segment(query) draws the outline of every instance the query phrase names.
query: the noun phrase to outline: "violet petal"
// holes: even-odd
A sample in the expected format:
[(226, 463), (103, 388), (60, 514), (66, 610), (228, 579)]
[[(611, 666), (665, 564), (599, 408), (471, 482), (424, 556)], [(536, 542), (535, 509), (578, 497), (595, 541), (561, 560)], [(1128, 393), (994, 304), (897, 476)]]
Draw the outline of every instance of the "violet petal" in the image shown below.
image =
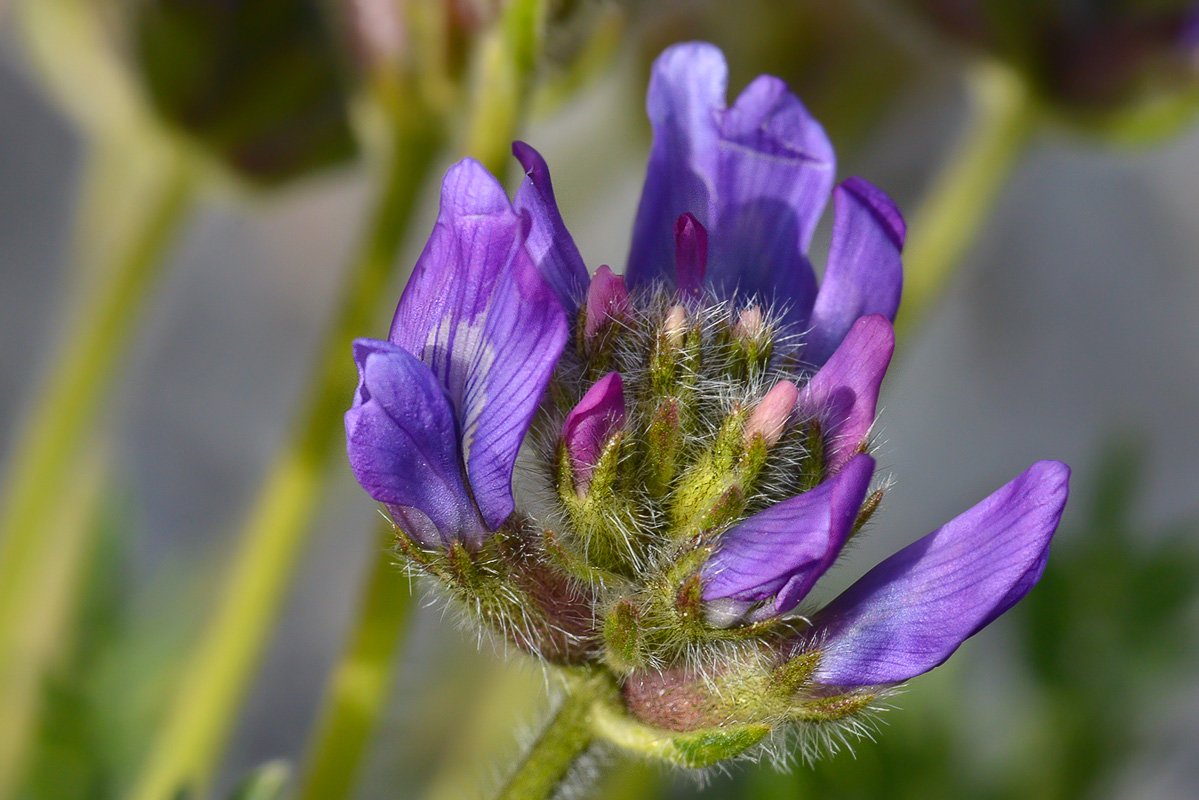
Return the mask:
[(456, 539), (478, 542), (486, 531), (465, 485), (459, 459), (458, 436), (453, 409), (440, 383), (426, 365), (392, 343), (361, 338), (354, 343), (354, 356), (358, 365), (360, 380), (351, 409), (344, 414), (350, 464), (359, 482), (374, 499), (393, 506), (415, 508), (421, 513), (407, 533), (427, 546)]
[(707, 231), (691, 213), (685, 213), (676, 220), (674, 231), (676, 246), (676, 283), (681, 294), (692, 299), (699, 299), (702, 294), (708, 259), (708, 240)]
[(758, 602), (775, 596), (774, 613), (781, 614), (791, 610), (806, 596), (816, 581), (832, 564), (850, 533), (874, 471), (874, 460), (863, 453), (851, 460), (841, 472), (810, 491), (779, 503), (741, 522), (722, 535), (719, 548), (703, 568), (704, 585), (703, 598), (708, 601), (725, 598), (737, 601)]
[(880, 314), (861, 318), (855, 322), (836, 351), (804, 387), (797, 405), (800, 417), (814, 418), (819, 421), (825, 444), (825, 470), (833, 474), (857, 452), (874, 422), (880, 387), (894, 350), (894, 332), (890, 322)]
[(577, 314), (579, 301), (588, 286), (588, 272), (577, 248), (561, 217), (555, 198), (548, 168), (543, 158), (534, 148), (523, 142), (517, 141), (512, 144), (513, 153), (525, 169), (526, 175), (515, 196), (514, 207), (529, 214), (532, 222), (526, 243), (529, 252), (542, 275), (554, 290), (567, 315), (572, 318)]
[(805, 356), (813, 365), (820, 365), (829, 358), (856, 320), (865, 315), (880, 314), (893, 321), (899, 306), (903, 279), (901, 253), (906, 233), (906, 226), (896, 206), (884, 192), (866, 181), (855, 177), (845, 181), (834, 190), (835, 219), (826, 270), (813, 309)]
[(905, 681), (939, 666), (964, 642), (1021, 599), (1040, 577), (1067, 498), (1069, 467), (1057, 461), (1041, 461), (962, 515), (882, 562), (825, 608), (814, 621), (822, 657), (814, 678), (822, 684), (848, 686), (891, 684)]

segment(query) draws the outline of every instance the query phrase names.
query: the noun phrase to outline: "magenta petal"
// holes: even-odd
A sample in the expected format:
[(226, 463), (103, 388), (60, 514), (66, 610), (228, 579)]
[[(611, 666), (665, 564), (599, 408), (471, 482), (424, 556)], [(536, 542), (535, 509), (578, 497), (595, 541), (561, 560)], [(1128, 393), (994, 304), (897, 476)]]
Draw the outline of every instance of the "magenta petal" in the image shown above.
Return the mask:
[(894, 350), (894, 333), (890, 322), (884, 316), (874, 315), (857, 320), (836, 351), (803, 389), (798, 405), (799, 416), (818, 419), (825, 442), (825, 469), (833, 474), (855, 454), (865, 440), (874, 422), (879, 391)]
[(589, 482), (593, 469), (609, 439), (623, 426), (626, 414), (621, 374), (612, 371), (595, 383), (566, 417), (562, 431), (562, 438), (573, 463), (576, 489), (584, 492)]
[(1056, 530), (1068, 495), (1069, 468), (1058, 461), (1042, 461), (954, 520), (883, 561), (818, 614), (814, 638), (823, 653), (814, 679), (828, 685), (855, 686), (891, 684), (907, 680), (939, 666), (966, 640), (1011, 607), (1031, 589), (1044, 569), (1052, 536)]
[(703, 568), (703, 598), (708, 601), (723, 599), (746, 602), (758, 602), (774, 597), (774, 614), (782, 614), (794, 609), (836, 558), (851, 531), (874, 471), (874, 460), (863, 453), (851, 460), (841, 472), (810, 491), (775, 505), (736, 525), (721, 536), (719, 549)]
[[(427, 366), (390, 342), (362, 339), (353, 343), (360, 379), (351, 409), (345, 415), (348, 456), (357, 480), (375, 500), (397, 507), (396, 520), (408, 534), (427, 546), (456, 539), (477, 542), (486, 531), (466, 488), (459, 462), (458, 435), (452, 406), (443, 389)], [(405, 526), (405, 508), (418, 510)]]
[(557, 206), (548, 168), (544, 160), (536, 150), (523, 142), (517, 141), (512, 144), (513, 153), (525, 169), (526, 177), (517, 191), (514, 202), (515, 209), (529, 213), (532, 223), (526, 242), (529, 252), (542, 275), (554, 290), (566, 313), (572, 318), (577, 314), (579, 301), (588, 285), (588, 273), (581, 256), (563, 221)]
[(488, 527), (496, 529), (513, 510), (511, 477), (516, 455), (568, 337), (568, 325), (556, 294), (538, 271), (524, 245), (528, 222), (512, 208), (502, 187), (479, 163), (467, 158), (450, 169), (443, 182), (440, 214), (397, 310), (389, 339), (430, 366), (455, 408), (462, 439), (461, 449), (472, 491)]
[(898, 208), (884, 192), (861, 178), (854, 177), (846, 180), (834, 190), (835, 221), (826, 269), (812, 313), (806, 358), (814, 365), (823, 364), (835, 350), (856, 320), (863, 316), (879, 314), (893, 321), (899, 306), (903, 279), (901, 253), (907, 229)]
[(618, 320), (627, 317), (632, 310), (623, 277), (615, 275), (607, 265), (601, 265), (592, 279), (587, 292), (584, 332), (585, 339), (589, 341), (597, 334), (602, 326), (610, 320)]
[(691, 213), (685, 213), (676, 220), (674, 231), (676, 246), (676, 280), (679, 291), (683, 296), (695, 299), (700, 298), (707, 268), (708, 254), (708, 238), (707, 231)]

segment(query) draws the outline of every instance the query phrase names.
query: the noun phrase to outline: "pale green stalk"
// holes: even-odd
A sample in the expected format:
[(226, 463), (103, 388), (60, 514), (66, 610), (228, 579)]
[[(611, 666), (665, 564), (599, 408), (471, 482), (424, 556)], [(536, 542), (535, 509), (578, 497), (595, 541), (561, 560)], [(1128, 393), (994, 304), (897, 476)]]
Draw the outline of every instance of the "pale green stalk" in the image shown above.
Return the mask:
[(596, 702), (611, 692), (610, 686), (601, 676), (571, 680), (567, 690), (546, 726), (529, 748), (496, 796), (494, 800), (547, 800), (553, 796), (568, 776), (572, 768), (593, 742), (592, 715)]
[(971, 244), (975, 241), (1001, 191), (1031, 139), (1040, 111), (1024, 80), (1016, 72), (995, 62), (978, 62), (969, 75), (973, 115), (970, 126), (940, 172), (911, 221), (904, 254), (905, 280), (902, 305), (896, 320), (897, 338), (903, 342), (921, 325), (954, 276)]
[[(7, 466), (7, 482), (0, 512), (0, 798), (9, 797), (19, 779), (21, 757), (37, 711), (37, 686), (57, 641), (74, 582), (49, 576), (72, 574), (63, 565), (76, 564), (87, 545), (85, 531), (70, 528), (68, 509), (86, 487), (75, 483), (86, 455), (95, 444), (93, 428), (110, 394), (132, 338), (167, 261), (164, 255), (191, 204), (196, 174), (190, 158), (177, 149), (157, 150), (148, 145), (137, 153), (124, 146), (94, 146), (92, 172), (79, 212), (80, 232), (91, 244), (114, 253), (111, 259), (99, 258), (100, 270), (95, 275), (76, 270), (78, 301), (58, 352), (41, 362), (48, 367), (44, 382), (32, 400), (29, 418), (21, 423)], [(89, 260), (97, 257), (80, 249), (80, 256)]]
[(202, 795), (223, 750), (248, 683), (267, 643), (299, 556), (321, 492), (324, 473), (342, 438), (342, 416), (351, 396), (355, 380), (350, 341), (372, 329), (381, 299), (389, 296), (398, 245), (441, 139), (439, 117), (414, 102), (395, 118), (396, 131), (382, 194), (370, 223), (364, 245), (350, 273), (344, 299), (312, 379), (307, 404), (257, 496), (240, 535), (228, 581), (208, 629), (189, 662), (164, 725), (155, 742), (133, 792), (135, 800), (169, 800), (186, 788)]
[(478, 48), (473, 87), (472, 112), (465, 148), (466, 152), (476, 158), (502, 181), (512, 163), (511, 146), (513, 135), (525, 113), (534, 73), (539, 63), (545, 36), (545, 20), (548, 0), (511, 0), (505, 6), (502, 17), (494, 28), (486, 33)]
[(352, 796), (358, 769), (384, 707), (397, 646), (405, 631), (412, 604), (411, 588), (392, 551), (394, 529), (387, 523), (381, 526), (361, 608), (345, 652), (330, 681), (313, 740), (310, 746), (307, 773), (295, 797), (299, 800), (334, 800)]
[[(330, 682), (315, 737), (309, 751), (308, 772), (297, 796), (302, 800), (334, 800), (350, 796), (357, 771), (386, 699), (390, 670), (410, 606), (407, 601), (408, 585), (392, 565), (389, 528), (381, 541), (353, 633)], [(488, 32), (479, 46), (466, 151), (502, 179), (512, 158), (510, 147), (526, 108), (533, 75), (544, 38), (545, 0), (512, 0), (494, 29)]]

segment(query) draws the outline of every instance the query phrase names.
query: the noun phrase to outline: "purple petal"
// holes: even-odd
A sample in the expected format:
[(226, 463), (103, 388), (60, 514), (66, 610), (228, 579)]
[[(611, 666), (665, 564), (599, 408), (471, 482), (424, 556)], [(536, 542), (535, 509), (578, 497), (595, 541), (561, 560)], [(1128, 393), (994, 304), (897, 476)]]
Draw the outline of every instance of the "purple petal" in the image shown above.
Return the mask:
[[(426, 365), (390, 342), (362, 339), (353, 343), (360, 379), (351, 409), (345, 415), (348, 456), (356, 478), (374, 499), (396, 507), (396, 520), (410, 536), (426, 545), (460, 539), (477, 543), (486, 531), (466, 488), (459, 461), (458, 436), (453, 410), (444, 390)], [(407, 515), (408, 508), (420, 513)]]
[(628, 294), (623, 277), (615, 275), (607, 265), (601, 265), (592, 279), (587, 292), (586, 309), (584, 325), (584, 336), (589, 342), (607, 321), (621, 319), (627, 317), (631, 310)]
[(667, 48), (655, 61), (648, 90), (647, 109), (654, 135), (645, 181), (633, 233), (633, 239), (625, 275), (629, 289), (635, 289), (657, 280), (672, 284), (674, 269), (673, 223), (685, 212), (694, 212), (701, 221), (708, 219), (718, 164), (718, 115), (724, 109), (727, 86), (727, 66), (720, 50), (710, 44), (688, 43)]
[(674, 231), (676, 246), (676, 283), (681, 294), (696, 300), (701, 296), (708, 259), (708, 237), (705, 229), (691, 213), (685, 213), (676, 220)]
[(874, 422), (879, 391), (894, 349), (894, 333), (890, 322), (883, 316), (875, 315), (861, 318), (855, 322), (839, 347), (803, 389), (798, 405), (800, 416), (819, 420), (825, 443), (825, 469), (833, 474), (857, 452), (865, 440)]
[(1068, 495), (1069, 468), (1058, 461), (1042, 461), (954, 520), (882, 562), (819, 613), (816, 634), (822, 654), (815, 678), (823, 684), (851, 686), (889, 684), (905, 681), (939, 666), (967, 639), (1002, 614), (1024, 596), (1039, 579)]
[(853, 323), (862, 316), (880, 314), (893, 321), (899, 306), (903, 279), (901, 253), (906, 233), (906, 226), (898, 209), (886, 194), (865, 180), (855, 177), (845, 181), (834, 190), (835, 221), (826, 270), (813, 310), (806, 357), (816, 366), (825, 362), (840, 343)]
[(865, 454), (853, 458), (841, 472), (810, 491), (780, 503), (734, 526), (720, 538), (720, 550), (705, 564), (703, 598), (708, 601), (723, 599), (746, 602), (756, 602), (775, 597), (773, 614), (783, 614), (795, 608), (834, 561), (851, 531), (874, 471), (874, 460)]
[(526, 242), (529, 252), (542, 275), (554, 290), (567, 315), (572, 318), (577, 314), (579, 300), (588, 286), (588, 273), (581, 256), (564, 223), (557, 207), (548, 168), (544, 160), (536, 150), (523, 142), (513, 142), (513, 153), (525, 169), (526, 177), (517, 191), (514, 203), (515, 208), (530, 215), (532, 223)]
[(689, 211), (707, 228), (712, 245), (707, 281), (720, 297), (738, 295), (784, 304), (789, 310), (788, 321), (805, 324), (815, 296), (815, 280), (805, 253), (833, 182), (834, 153), (823, 131), (781, 81), (764, 75), (750, 84), (730, 109), (726, 107), (727, 69), (722, 53), (712, 45), (693, 43), (670, 47), (655, 61), (647, 105), (655, 136), (635, 228), (627, 275), (631, 289), (656, 279), (671, 282), (672, 250), (671, 227), (680, 215)]
[(621, 374), (612, 371), (595, 383), (568, 415), (563, 425), (562, 436), (573, 463), (576, 489), (582, 492), (586, 491), (591, 475), (604, 447), (616, 431), (623, 427), (626, 414)]
[(527, 224), (511, 207), (501, 185), (477, 162), (467, 159), (451, 168), (443, 183), (441, 209), (437, 223), (398, 307), (389, 339), (426, 363), (443, 386), (456, 411), (462, 438), (461, 449), (472, 491), (488, 527), (495, 530), (512, 512), (511, 476), (517, 452), (568, 337), (568, 325), (555, 293), (536, 268), (523, 242)]

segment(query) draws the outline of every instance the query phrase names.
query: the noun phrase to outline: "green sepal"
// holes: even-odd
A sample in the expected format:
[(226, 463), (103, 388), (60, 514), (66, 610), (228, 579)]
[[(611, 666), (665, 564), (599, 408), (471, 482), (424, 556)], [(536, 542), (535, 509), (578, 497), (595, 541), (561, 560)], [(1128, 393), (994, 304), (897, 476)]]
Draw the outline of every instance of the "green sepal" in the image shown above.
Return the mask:
[(880, 489), (872, 493), (868, 496), (859, 510), (849, 536), (849, 538), (856, 536), (869, 521), (877, 510), (880, 505), (884, 495), (884, 490)]
[(703, 768), (740, 755), (770, 734), (771, 727), (763, 724), (738, 724), (680, 732), (661, 729), (649, 726), (636, 720), (615, 704), (600, 701), (595, 705), (592, 716), (593, 727), (597, 736), (629, 752), (678, 766), (693, 768)]
[(617, 602), (609, 611), (605, 617), (604, 626), (604, 636), (606, 655), (606, 660), (610, 666), (620, 672), (629, 671), (645, 666), (643, 631), (638, 608), (631, 600), (624, 599)]
[(793, 719), (814, 722), (832, 722), (848, 718), (868, 709), (877, 696), (869, 693), (853, 693), (812, 699), (798, 705), (792, 710), (790, 715)]
[(744, 511), (745, 499), (765, 465), (769, 449), (762, 437), (753, 437), (749, 443), (745, 441), (744, 430), (749, 414), (745, 407), (736, 407), (725, 419), (714, 441), (686, 471), (674, 496), (671, 511), (675, 538), (683, 539), (720, 528), (735, 521)]
[(807, 681), (819, 662), (819, 651), (808, 651), (789, 659), (773, 670), (770, 676), (770, 685), (772, 690), (788, 696), (800, 689)]
[(677, 470), (682, 441), (679, 399), (674, 397), (664, 397), (659, 402), (653, 413), (646, 432), (645, 444), (646, 478), (646, 487), (651, 496), (658, 498), (666, 496), (672, 487)]
[(801, 492), (807, 492), (819, 485), (825, 476), (824, 439), (819, 421), (812, 419), (804, 424), (803, 429), (806, 454), (801, 472), (800, 487)]
[(578, 535), (586, 542), (587, 560), (592, 566), (618, 573), (626, 573), (637, 563), (639, 539), (636, 533), (641, 530), (635, 507), (629, 500), (629, 493), (622, 490), (621, 462), (624, 437), (618, 430), (606, 443), (592, 472), (589, 483), (585, 490), (579, 491), (574, 479), (574, 465), (565, 445), (560, 444), (558, 450), (558, 496)]

